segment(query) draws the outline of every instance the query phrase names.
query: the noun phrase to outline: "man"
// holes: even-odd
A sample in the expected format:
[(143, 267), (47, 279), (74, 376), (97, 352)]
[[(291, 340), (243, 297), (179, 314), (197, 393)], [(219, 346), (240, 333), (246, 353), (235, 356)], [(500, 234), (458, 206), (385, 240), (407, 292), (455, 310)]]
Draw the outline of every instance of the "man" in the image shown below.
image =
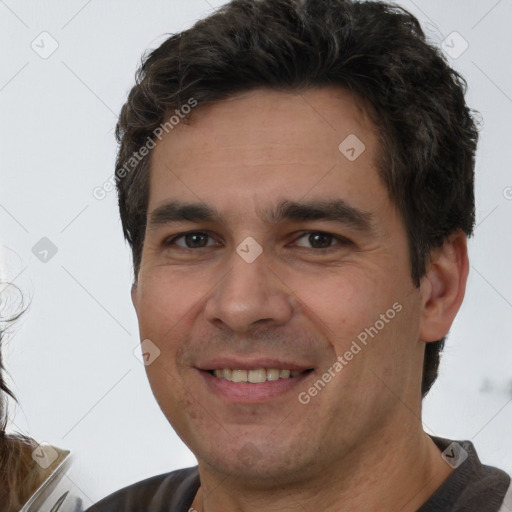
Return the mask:
[(124, 233), (132, 248), (135, 274), (132, 297), (138, 318), (148, 377), (157, 401), (172, 426), (197, 457), (198, 466), (154, 477), (119, 491), (92, 507), (91, 511), (364, 511), (510, 511), (510, 478), (504, 471), (481, 464), (472, 443), (428, 436), (422, 429), (421, 402), (436, 378), (440, 349), (463, 299), (469, 267), (466, 242), (474, 226), (473, 172), (477, 133), (464, 99), (464, 81), (425, 40), (417, 19), (401, 9), (383, 3), (336, 0), (235, 0), (192, 28), (167, 40), (146, 58), (120, 117), (117, 132), (120, 147), (115, 171)]

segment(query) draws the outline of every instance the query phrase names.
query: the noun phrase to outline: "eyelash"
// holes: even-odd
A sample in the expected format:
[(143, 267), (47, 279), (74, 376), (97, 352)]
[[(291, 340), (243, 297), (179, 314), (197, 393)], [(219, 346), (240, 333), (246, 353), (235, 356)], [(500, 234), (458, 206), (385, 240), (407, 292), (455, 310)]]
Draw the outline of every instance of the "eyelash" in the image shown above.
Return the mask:
[[(329, 252), (336, 249), (340, 246), (344, 246), (353, 245), (353, 242), (346, 238), (332, 234), (332, 233), (321, 231), (305, 231), (295, 240), (298, 240), (306, 236), (314, 234), (326, 235), (332, 237), (332, 241), (337, 241), (338, 245), (331, 245), (325, 248), (314, 248), (300, 247), (300, 248), (317, 252)], [(174, 245), (175, 241), (188, 235), (196, 234), (205, 235), (212, 239), (211, 235), (207, 232), (203, 231), (190, 231), (186, 232), (180, 233), (164, 241), (164, 246), (167, 247)], [(196, 251), (199, 249), (204, 249), (208, 247), (212, 247), (214, 246), (209, 246), (194, 248), (176, 246), (184, 250)]]

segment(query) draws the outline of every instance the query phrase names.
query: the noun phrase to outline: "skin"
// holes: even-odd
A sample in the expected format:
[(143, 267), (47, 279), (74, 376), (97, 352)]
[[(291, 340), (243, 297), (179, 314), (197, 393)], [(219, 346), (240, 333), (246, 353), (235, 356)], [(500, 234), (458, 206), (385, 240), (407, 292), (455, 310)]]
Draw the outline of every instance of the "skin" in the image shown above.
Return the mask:
[[(201, 487), (192, 506), (199, 511), (342, 511), (413, 511), (420, 507), (452, 471), (422, 427), (420, 386), (425, 343), (439, 339), (447, 333), (462, 300), (468, 269), (466, 238), (457, 232), (432, 254), (430, 267), (419, 288), (413, 287), (405, 227), (378, 174), (376, 163), (379, 148), (373, 124), (347, 91), (333, 86), (294, 93), (257, 89), (193, 110), (189, 124), (182, 123), (164, 137), (152, 152), (148, 220), (155, 209), (171, 200), (201, 202), (218, 208), (222, 222), (173, 222), (148, 226), (138, 276), (131, 295), (138, 317), (141, 339), (149, 339), (160, 349), (160, 356), (146, 367), (152, 390), (167, 419), (198, 459)], [(241, 360), (265, 355), (302, 363), (313, 369), (293, 390), (257, 403), (232, 402), (210, 390), (197, 366), (217, 354), (235, 355)], [(372, 232), (325, 220), (269, 222), (263, 217), (279, 201), (341, 199), (372, 216)], [(306, 405), (299, 402), (297, 393), (307, 391), (350, 347), (364, 329), (370, 327), (397, 302), (402, 308)], [(365, 143), (365, 151), (354, 161), (349, 161), (337, 147), (351, 133)], [(248, 235), (254, 238), (264, 251), (253, 263), (247, 263), (235, 250)], [(308, 236), (318, 231), (351, 240), (347, 243), (328, 238), (329, 249), (319, 248)], [(187, 231), (207, 232), (199, 248), (176, 236)]]

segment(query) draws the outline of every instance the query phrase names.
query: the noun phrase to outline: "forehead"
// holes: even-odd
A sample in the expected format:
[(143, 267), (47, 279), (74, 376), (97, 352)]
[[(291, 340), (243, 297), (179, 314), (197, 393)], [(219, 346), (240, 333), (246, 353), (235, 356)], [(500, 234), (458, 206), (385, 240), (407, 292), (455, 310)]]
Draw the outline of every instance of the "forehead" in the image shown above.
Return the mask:
[(374, 125), (352, 93), (341, 88), (329, 86), (298, 92), (284, 92), (265, 89), (255, 89), (215, 103), (202, 105), (193, 110), (187, 123), (181, 123), (163, 137), (153, 150), (151, 166), (149, 211), (170, 199), (185, 199), (196, 202), (208, 199), (227, 209), (237, 204), (239, 212), (253, 204), (266, 205), (278, 191), (280, 196), (294, 201), (306, 196), (311, 199), (339, 196), (345, 198), (360, 195), (362, 187), (370, 194), (383, 192), (376, 168), (378, 148)]
[[(214, 103), (200, 105), (193, 110), (187, 122), (181, 123), (164, 136), (164, 144), (158, 144), (157, 154), (161, 152), (162, 148), (166, 143), (172, 145), (185, 144), (184, 149), (199, 148), (215, 152), (216, 147), (235, 148), (241, 144), (245, 147), (267, 144), (268, 146), (294, 148), (298, 151), (303, 147), (305, 137), (310, 143), (304, 149), (310, 153), (313, 143), (318, 146), (319, 151), (327, 150), (329, 155), (337, 155), (338, 145), (347, 135), (354, 134), (363, 139), (369, 150), (373, 150), (374, 126), (362, 105), (362, 100), (346, 89), (336, 86), (325, 86), (302, 91), (277, 91), (264, 88), (254, 89)], [(181, 152), (175, 155), (175, 164), (180, 163)], [(189, 152), (186, 157), (194, 157)]]

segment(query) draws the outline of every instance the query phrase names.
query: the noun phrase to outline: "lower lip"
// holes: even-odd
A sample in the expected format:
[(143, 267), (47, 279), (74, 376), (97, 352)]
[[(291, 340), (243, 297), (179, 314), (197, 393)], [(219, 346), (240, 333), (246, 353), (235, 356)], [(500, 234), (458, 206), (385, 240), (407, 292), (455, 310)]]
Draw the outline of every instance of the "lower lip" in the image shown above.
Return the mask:
[(263, 402), (268, 400), (290, 392), (294, 390), (298, 394), (297, 388), (314, 372), (310, 371), (303, 373), (296, 377), (271, 381), (267, 381), (260, 383), (236, 383), (223, 378), (216, 377), (206, 371), (200, 370), (200, 372), (207, 385), (212, 392), (230, 402), (237, 403), (254, 403)]

